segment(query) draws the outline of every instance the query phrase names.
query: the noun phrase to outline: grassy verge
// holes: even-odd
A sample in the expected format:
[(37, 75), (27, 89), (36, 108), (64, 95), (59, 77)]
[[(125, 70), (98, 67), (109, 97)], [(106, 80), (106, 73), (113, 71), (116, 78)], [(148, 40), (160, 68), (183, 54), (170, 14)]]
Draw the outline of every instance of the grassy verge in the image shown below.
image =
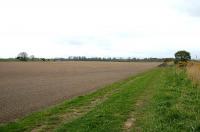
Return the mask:
[(188, 79), (186, 74), (184, 70), (177, 69), (173, 68), (167, 68), (169, 69), (165, 69), (165, 78), (162, 83), (160, 87), (157, 88), (157, 92), (155, 96), (149, 101), (148, 105), (139, 111), (136, 117), (137, 119), (137, 129), (139, 129), (143, 131), (154, 132), (158, 132), (162, 131), (167, 132), (175, 132), (182, 131), (180, 132), (196, 131), (200, 131), (200, 102), (199, 98), (200, 94), (200, 89), (192, 84), (192, 82)]
[(111, 132), (124, 131), (148, 131), (157, 132), (164, 131), (168, 132), (179, 131), (200, 131), (200, 102), (199, 98), (200, 92), (200, 88), (193, 85), (191, 81), (187, 77), (185, 70), (176, 69), (175, 67), (167, 67), (165, 68), (157, 68), (143, 74), (115, 83), (97, 91), (84, 96), (81, 96), (58, 105), (39, 112), (34, 113), (13, 123), (2, 124), (0, 127), (0, 131), (52, 131), (63, 132), (67, 131), (72, 132), (85, 132), (89, 131), (96, 132), (103, 132), (107, 131)]

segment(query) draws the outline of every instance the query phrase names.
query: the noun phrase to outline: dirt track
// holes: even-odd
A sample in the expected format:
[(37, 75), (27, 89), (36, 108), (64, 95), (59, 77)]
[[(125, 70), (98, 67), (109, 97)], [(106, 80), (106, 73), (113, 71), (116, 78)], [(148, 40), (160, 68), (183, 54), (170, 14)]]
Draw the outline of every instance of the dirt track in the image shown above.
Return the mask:
[(70, 98), (79, 95), (81, 95), (87, 92), (92, 91), (105, 85), (127, 77), (144, 71), (154, 67), (160, 63), (120, 63), (98, 62), (45, 62), (47, 63), (39, 62), (29, 62), (25, 63), (21, 62), (0, 62), (0, 122), (4, 122), (11, 121), (17, 118), (25, 115), (31, 112), (36, 111), (50, 105), (52, 105), (62, 101), (67, 98)]

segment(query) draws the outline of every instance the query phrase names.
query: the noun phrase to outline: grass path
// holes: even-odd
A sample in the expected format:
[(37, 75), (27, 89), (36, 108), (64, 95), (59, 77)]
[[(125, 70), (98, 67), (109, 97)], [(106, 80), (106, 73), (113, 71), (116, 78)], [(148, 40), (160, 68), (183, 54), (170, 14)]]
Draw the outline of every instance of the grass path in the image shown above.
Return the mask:
[(34, 113), (24, 118), (18, 120), (14, 122), (0, 125), (0, 132), (14, 131), (16, 132), (29, 131), (36, 132), (41, 131), (72, 132), (103, 132), (107, 131), (111, 132), (126, 131), (124, 132), (137, 131), (156, 132), (164, 131), (168, 132), (185, 131), (200, 131), (200, 88), (193, 86), (191, 81), (188, 80), (184, 70), (179, 70), (173, 67), (169, 67), (165, 68), (157, 68), (147, 72), (110, 85), (93, 93), (66, 101), (58, 105), (39, 112)]
[(134, 110), (134, 105), (136, 102), (138, 97), (147, 89), (152, 85), (160, 73), (162, 69), (157, 69), (140, 76), (139, 76), (123, 85), (123, 89), (118, 93), (113, 94), (111, 97), (101, 104), (97, 106), (96, 107), (96, 108), (88, 113), (84, 116), (80, 118), (69, 123), (64, 124), (59, 127), (56, 131), (80, 131), (78, 132), (83, 131), (83, 132), (90, 131), (110, 131), (108, 132), (117, 131), (122, 131), (124, 122), (129, 118), (129, 113)]
[(140, 131), (140, 128), (137, 126), (136, 125), (137, 117), (141, 110), (145, 108), (146, 104), (147, 106), (149, 102), (153, 97), (156, 93), (155, 91), (156, 91), (160, 84), (162, 84), (163, 79), (164, 75), (164, 71), (158, 72), (160, 73), (156, 75), (158, 76), (154, 76), (153, 81), (151, 81), (149, 85), (145, 87), (144, 93), (143, 91), (136, 100), (134, 104), (133, 105), (133, 110), (129, 113), (129, 117), (124, 124), (124, 130), (125, 132), (129, 132), (135, 130)]

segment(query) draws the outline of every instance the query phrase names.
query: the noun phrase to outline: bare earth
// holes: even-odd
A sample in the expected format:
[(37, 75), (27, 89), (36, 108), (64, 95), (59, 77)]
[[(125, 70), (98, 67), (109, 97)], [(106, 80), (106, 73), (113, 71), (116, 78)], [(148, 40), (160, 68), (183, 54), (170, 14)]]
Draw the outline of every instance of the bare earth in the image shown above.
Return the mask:
[(158, 63), (133, 63), (101, 62), (25, 62), (27, 63), (19, 62), (0, 62), (0, 122), (4, 122), (11, 121), (15, 119), (26, 115), (34, 111), (36, 111), (51, 105), (61, 102), (65, 99), (84, 94), (90, 91), (98, 89), (107, 84), (126, 78), (131, 75), (134, 75), (138, 73), (143, 72), (160, 64)]

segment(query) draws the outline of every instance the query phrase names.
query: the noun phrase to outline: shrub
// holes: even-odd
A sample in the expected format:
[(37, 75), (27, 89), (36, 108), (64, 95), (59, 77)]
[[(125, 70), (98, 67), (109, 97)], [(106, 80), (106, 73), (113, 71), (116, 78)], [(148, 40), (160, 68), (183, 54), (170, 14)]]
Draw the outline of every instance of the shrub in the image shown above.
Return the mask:
[(190, 60), (191, 60), (191, 56), (189, 52), (182, 50), (183, 51), (179, 51), (175, 53), (175, 62), (177, 65), (180, 61), (182, 64), (182, 62), (186, 62)]

